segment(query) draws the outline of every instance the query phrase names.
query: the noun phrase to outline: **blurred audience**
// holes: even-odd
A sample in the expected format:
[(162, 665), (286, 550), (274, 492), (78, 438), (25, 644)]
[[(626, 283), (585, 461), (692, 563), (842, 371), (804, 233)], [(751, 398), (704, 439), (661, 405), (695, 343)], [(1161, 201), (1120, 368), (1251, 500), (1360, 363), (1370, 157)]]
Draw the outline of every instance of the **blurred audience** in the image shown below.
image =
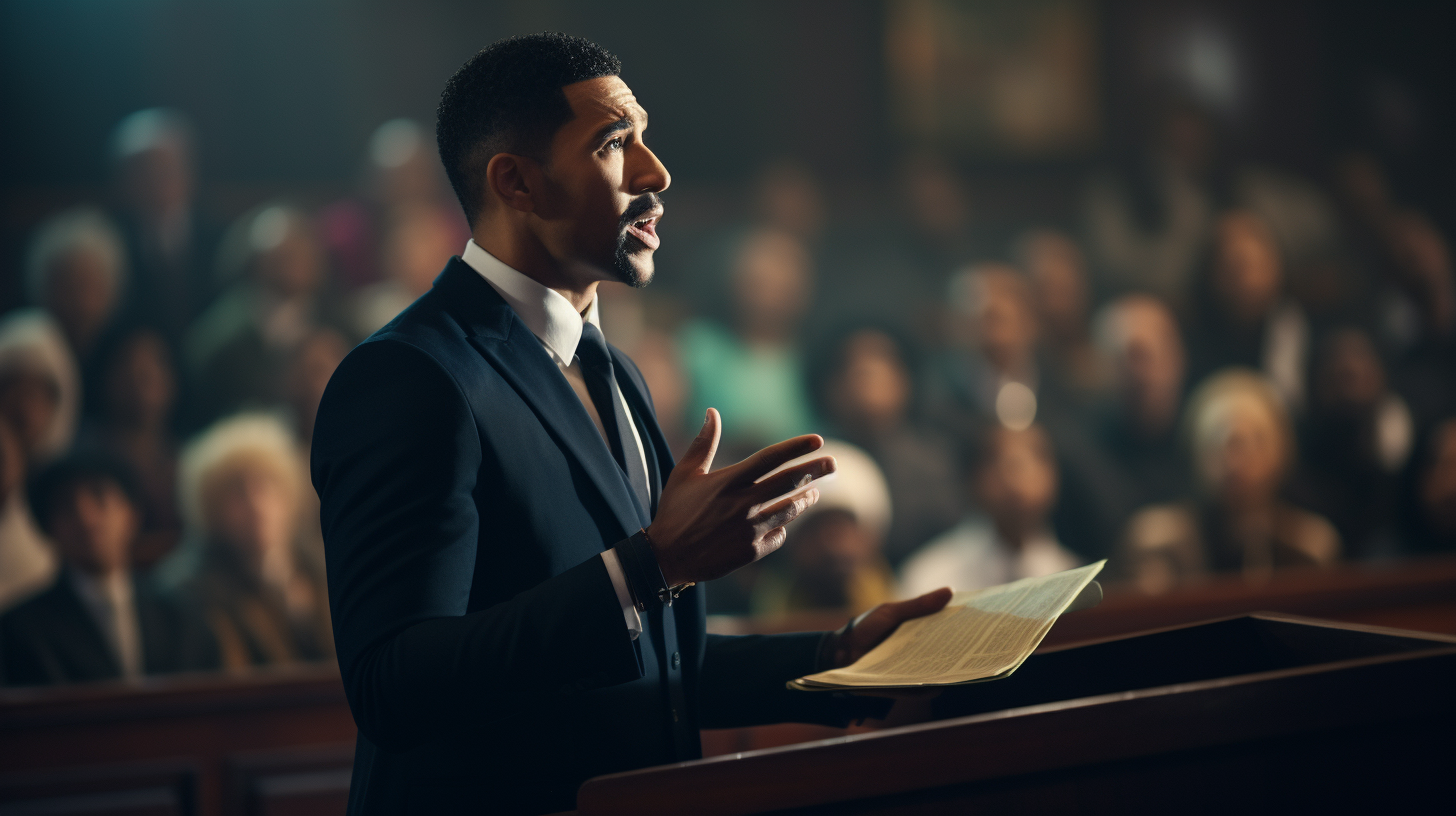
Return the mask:
[[(343, 287), (350, 290), (392, 280), (411, 291), (417, 287), (424, 250), (399, 246), (399, 231), (418, 231), (427, 240), (449, 245), (446, 254), (431, 258), (430, 281), (439, 272), (450, 255), (461, 252), (469, 236), (469, 229), (446, 184), (431, 136), (418, 122), (399, 117), (378, 125), (369, 140), (360, 196), (342, 199), (323, 209), (319, 216), (320, 230)], [(393, 313), (362, 334), (370, 334), (391, 317)]]
[[(287, 403), (297, 445), (296, 455), (300, 472), (307, 473), (317, 410), (330, 377), (349, 351), (351, 345), (337, 332), (323, 328), (303, 342), (290, 362), (286, 376)], [(306, 483), (297, 496), (300, 506), (300, 526), (298, 548), (300, 555), (317, 575), (324, 575), (324, 547), (318, 494)]]
[(374, 333), (430, 288), (448, 258), (462, 251), (464, 244), (454, 224), (442, 219), (436, 207), (397, 208), (384, 224), (380, 260), (384, 279), (360, 290), (354, 298), (349, 311), (350, 329), (361, 339)]
[(648, 387), (661, 428), (674, 456), (680, 456), (691, 443), (692, 435), (685, 424), (689, 389), (678, 348), (670, 334), (657, 329), (647, 329), (638, 336), (629, 353)]
[(58, 565), (55, 553), (31, 515), (23, 485), (25, 477), (66, 451), (75, 433), (80, 395), (79, 378), (68, 345), (55, 321), (43, 312), (26, 308), (0, 319), (0, 422), (6, 429), (4, 469), (16, 477), (0, 511), (0, 610), (4, 610), (50, 582)]
[(1449, 553), (1456, 550), (1456, 418), (1447, 418), (1433, 427), (1419, 448), (1411, 469), (1406, 496), (1410, 510), (1407, 514), (1406, 535), (1409, 550), (1418, 553)]
[[(866, 608), (898, 591), (982, 587), (1114, 555), (1109, 570), (1154, 593), (1221, 571), (1260, 580), (1283, 567), (1456, 551), (1456, 277), (1441, 215), (1404, 201), (1373, 154), (1339, 156), (1328, 191), (1280, 167), (1238, 163), (1202, 106), (1174, 98), (1155, 105), (1147, 127), (1086, 188), (1077, 235), (985, 211), (950, 154), (909, 152), (877, 190), (788, 158), (764, 163), (733, 202), (744, 207), (728, 232), (689, 223), (660, 264), (701, 256), (723, 276), (681, 268), (648, 293), (609, 283), (600, 289), (603, 330), (642, 369), (668, 440), (681, 453), (709, 405), (724, 414), (723, 463), (797, 433), (823, 432), (841, 468), (814, 510), (793, 524), (784, 553), (713, 583), (706, 595), (715, 614)], [(393, 118), (372, 131), (356, 191), (316, 212), (270, 201), (245, 212), (222, 237), (197, 205), (196, 140), (184, 114), (155, 107), (123, 118), (109, 143), (115, 207), (74, 206), (48, 215), (33, 234), (18, 278), (32, 307), (0, 316), (0, 614), (0, 682), (29, 684), (115, 678), (220, 664), (231, 669), (332, 657), (316, 497), (304, 477), (320, 394), (345, 353), (424, 293), (469, 235), (422, 124)], [(804, 338), (828, 340), (807, 358)], [(675, 298), (704, 298), (696, 314)], [(182, 450), (180, 435), (207, 429)]]
[(242, 414), (219, 421), (187, 445), (181, 457), (179, 491), (189, 541), (163, 569), (191, 612), (206, 624), (217, 642), (222, 668), (232, 670), (261, 665), (289, 664), (333, 658), (325, 577), (301, 551), (301, 498), (308, 487), (298, 460), (296, 443), (281, 420), (267, 414)]
[(1050, 525), (1050, 513), (1057, 499), (1058, 473), (1050, 436), (1040, 425), (1016, 429), (994, 425), (969, 444), (965, 464), (967, 494), (973, 509), (957, 526), (913, 553), (901, 568), (900, 595), (907, 598), (948, 585), (958, 591), (978, 589), (1028, 577), (1045, 575), (1077, 567), (1082, 560), (1060, 545)]
[(171, 427), (178, 394), (178, 379), (171, 353), (159, 331), (146, 327), (135, 327), (119, 333), (110, 349), (104, 353), (99, 365), (99, 413), (83, 431), (90, 446), (109, 451), (127, 464), (136, 477), (141, 526), (133, 551), (133, 560), (141, 567), (151, 566), (172, 550), (181, 537), (181, 521), (175, 495), (177, 444)]
[(7, 685), (42, 685), (114, 679), (134, 680), (144, 675), (214, 668), (217, 656), (205, 631), (178, 606), (134, 573), (131, 552), (141, 526), (141, 506), (131, 475), (122, 462), (100, 453), (74, 453), (44, 468), (30, 484), (30, 500), (35, 518), (56, 546), (64, 566), (57, 578), (43, 591), (0, 617), (0, 681)]
[(1023, 274), (1006, 263), (981, 263), (958, 272), (950, 281), (949, 302), (948, 348), (941, 356), (932, 388), (938, 388), (936, 409), (950, 428), (964, 430), (988, 422), (997, 422), (1015, 429), (1024, 429), (1037, 419), (1041, 378), (1037, 357), (1039, 326), (1032, 287)]
[(259, 207), (239, 219), (229, 230), (219, 267), (236, 280), (207, 310), (187, 334), (186, 361), (194, 384), (190, 426), (198, 427), (218, 417), (245, 408), (263, 408), (281, 405), (287, 364), (302, 343), (320, 327), (335, 324), (333, 312), (337, 299), (324, 296), (327, 279), (326, 259), (311, 220), (297, 208), (277, 203)]
[(104, 213), (95, 208), (79, 207), (52, 217), (40, 227), (31, 243), (27, 260), (27, 283), (31, 301), (51, 314), (59, 325), (80, 368), (89, 408), (97, 388), (96, 361), (106, 332), (115, 322), (127, 290), (127, 257), (120, 233)]
[(137, 111), (123, 119), (113, 132), (111, 149), (118, 214), (129, 247), (131, 282), (127, 306), (134, 317), (158, 327), (174, 349), (179, 347), (185, 333), (217, 289), (211, 271), (218, 230), (196, 207), (195, 149), (191, 124), (185, 116), (176, 110), (155, 108)]
[(1210, 118), (1195, 105), (1174, 99), (1150, 117), (1146, 141), (1127, 151), (1121, 167), (1105, 169), (1094, 176), (1086, 192), (1084, 204), (1089, 247), (1110, 291), (1138, 290), (1153, 293), (1180, 312), (1190, 304), (1195, 274), (1202, 251), (1210, 236), (1218, 197), (1214, 191), (1219, 162), (1217, 138)]
[(852, 616), (893, 598), (893, 573), (880, 552), (893, 515), (890, 491), (875, 461), (864, 451), (843, 441), (828, 439), (820, 450), (782, 466), (786, 467), (823, 455), (833, 456), (838, 464), (835, 474), (817, 482), (820, 500), (790, 525), (782, 552), (766, 563), (753, 589), (751, 608), (754, 614), (771, 615), (814, 609), (847, 610)]
[(810, 431), (814, 426), (803, 378), (803, 362), (798, 340), (799, 322), (809, 304), (814, 272), (807, 249), (799, 239), (783, 231), (763, 229), (748, 233), (738, 245), (729, 272), (729, 324), (700, 319), (685, 325), (680, 336), (680, 354), (692, 388), (689, 415), (696, 418), (710, 407), (718, 408), (724, 417), (723, 440), (725, 462), (784, 438)]
[(1310, 334), (1309, 322), (1300, 306), (1285, 296), (1284, 270), (1280, 250), (1265, 222), (1251, 212), (1237, 209), (1223, 214), (1216, 224), (1211, 261), (1201, 282), (1190, 341), (1194, 381), (1225, 367), (1240, 366), (1262, 370), (1290, 408), (1297, 411), (1304, 407), (1304, 385)]
[(1313, 373), (1310, 411), (1303, 429), (1297, 496), (1334, 523), (1350, 557), (1392, 557), (1397, 551), (1399, 533), (1395, 525), (1395, 506), (1400, 479), (1412, 449), (1414, 431), (1413, 418), (1404, 400), (1389, 388), (1385, 368), (1370, 337), (1362, 330), (1346, 327), (1332, 332), (1319, 347)]
[(922, 426), (915, 420), (914, 402), (918, 393), (914, 363), (906, 341), (888, 327), (860, 325), (836, 334), (813, 368), (811, 379), (818, 409), (829, 423), (829, 432), (866, 450), (882, 468), (895, 512), (883, 542), (884, 555), (892, 566), (898, 564), (911, 550), (955, 524), (961, 512), (958, 478), (949, 440), (939, 432)]
[(1186, 460), (1179, 446), (1176, 429), (1184, 392), (1186, 355), (1176, 319), (1166, 304), (1149, 295), (1126, 295), (1105, 306), (1097, 320), (1097, 341), (1114, 374), (1111, 399), (1094, 414), (1094, 437), (1112, 466), (1103, 477), (1117, 480), (1124, 494), (1121, 514), (1148, 504), (1173, 500), (1186, 494), (1190, 484)]
[(826, 214), (823, 191), (814, 175), (801, 163), (786, 159), (769, 163), (759, 171), (754, 181), (753, 204), (757, 222), (766, 227), (786, 232), (809, 244), (819, 238), (825, 226)]
[(1328, 520), (1287, 503), (1280, 494), (1295, 460), (1295, 441), (1289, 415), (1278, 392), (1269, 380), (1248, 369), (1232, 369), (1218, 373), (1201, 384), (1190, 399), (1185, 422), (1198, 488), (1197, 497), (1181, 503), (1154, 505), (1134, 513), (1128, 524), (1118, 567), (1146, 593), (1162, 593), (1181, 583), (1210, 573), (1239, 572), (1248, 580), (1266, 580), (1275, 570), (1299, 566), (1328, 566), (1339, 559), (1341, 546), (1338, 533)]
[(1092, 297), (1085, 258), (1079, 245), (1068, 234), (1050, 229), (1035, 229), (1023, 234), (1016, 242), (1013, 254), (1031, 282), (1038, 315), (1044, 358), (1049, 362), (1047, 374), (1058, 379), (1061, 390), (1084, 403), (1094, 398), (1107, 386), (1108, 374), (1104, 360), (1094, 349), (1089, 319)]

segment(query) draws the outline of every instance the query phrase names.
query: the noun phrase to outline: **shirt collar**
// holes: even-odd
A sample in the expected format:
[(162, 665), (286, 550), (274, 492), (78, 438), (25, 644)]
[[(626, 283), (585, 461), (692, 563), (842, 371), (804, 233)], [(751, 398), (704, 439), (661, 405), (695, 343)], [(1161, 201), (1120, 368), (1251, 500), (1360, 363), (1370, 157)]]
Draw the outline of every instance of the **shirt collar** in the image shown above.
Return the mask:
[[(564, 296), (505, 264), (470, 239), (460, 258), (485, 279), (507, 302), (518, 316), (560, 364), (571, 365), (583, 330), (583, 319)], [(586, 313), (584, 320), (600, 328), (598, 300), (594, 297)]]

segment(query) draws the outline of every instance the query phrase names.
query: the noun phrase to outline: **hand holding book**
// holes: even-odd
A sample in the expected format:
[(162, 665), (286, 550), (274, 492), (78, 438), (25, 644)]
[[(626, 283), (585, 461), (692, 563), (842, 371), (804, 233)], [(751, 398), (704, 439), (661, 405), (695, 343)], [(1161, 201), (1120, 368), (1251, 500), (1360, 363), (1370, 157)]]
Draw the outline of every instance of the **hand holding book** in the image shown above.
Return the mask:
[[(1034, 651), (1059, 616), (1071, 608), (1091, 605), (1100, 599), (1100, 589), (1093, 580), (1106, 561), (1100, 561), (1085, 567), (977, 591), (956, 593), (946, 601), (943, 590), (898, 604), (881, 605), (850, 625), (841, 640), (874, 645), (857, 658), (847, 645), (844, 657), (853, 660), (848, 666), (836, 659), (836, 668), (790, 681), (789, 688), (810, 691), (832, 691), (918, 688), (979, 682), (1009, 676)], [(852, 641), (855, 630), (868, 622), (877, 628)], [(945, 606), (931, 615), (910, 605), (920, 604), (930, 608), (936, 602)]]

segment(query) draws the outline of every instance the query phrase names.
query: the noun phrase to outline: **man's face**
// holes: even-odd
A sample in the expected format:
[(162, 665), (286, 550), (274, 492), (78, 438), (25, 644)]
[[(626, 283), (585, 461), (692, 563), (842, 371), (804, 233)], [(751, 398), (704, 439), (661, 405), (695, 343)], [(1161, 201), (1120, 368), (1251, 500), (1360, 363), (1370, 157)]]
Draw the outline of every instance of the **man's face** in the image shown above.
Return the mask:
[(619, 77), (609, 76), (575, 83), (563, 89), (575, 117), (556, 132), (544, 172), (549, 185), (536, 212), (543, 219), (546, 243), (551, 252), (569, 265), (581, 268), (573, 274), (623, 282), (636, 287), (647, 286), (654, 274), (653, 254), (660, 244), (655, 227), (664, 210), (658, 195), (670, 185), (670, 174), (644, 142), (648, 116), (628, 87)]
[(77, 483), (58, 501), (52, 515), (52, 537), (61, 554), (75, 567), (91, 574), (105, 574), (126, 568), (129, 562), (131, 547), (140, 525), (139, 513), (121, 487), (107, 479), (93, 479)]

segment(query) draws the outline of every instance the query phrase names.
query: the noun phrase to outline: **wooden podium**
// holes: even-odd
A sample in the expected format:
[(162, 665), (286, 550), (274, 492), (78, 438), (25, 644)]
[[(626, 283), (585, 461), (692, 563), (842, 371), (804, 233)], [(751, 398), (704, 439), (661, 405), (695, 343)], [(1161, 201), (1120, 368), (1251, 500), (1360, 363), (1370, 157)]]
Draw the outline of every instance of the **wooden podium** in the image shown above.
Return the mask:
[(599, 777), (585, 782), (578, 795), (578, 814), (820, 814), (1273, 812), (1426, 811), (1451, 798), (1450, 772), (1456, 752), (1456, 637), (1263, 613), (1042, 650), (1006, 680), (951, 689), (933, 702), (934, 722)]

